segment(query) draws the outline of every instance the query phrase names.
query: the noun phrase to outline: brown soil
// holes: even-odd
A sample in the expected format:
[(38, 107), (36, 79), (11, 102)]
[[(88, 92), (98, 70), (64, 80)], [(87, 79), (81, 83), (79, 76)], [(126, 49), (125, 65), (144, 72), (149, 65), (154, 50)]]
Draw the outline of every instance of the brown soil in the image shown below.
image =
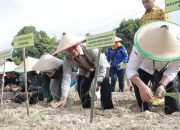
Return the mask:
[(72, 99), (72, 103), (69, 107), (63, 108), (59, 108), (53, 109), (49, 107), (45, 107), (37, 104), (30, 106), (30, 117), (27, 116), (26, 107), (25, 103), (23, 104), (18, 104), (11, 102), (4, 101), (4, 103), (0, 112), (0, 130), (180, 130), (180, 112), (173, 113), (172, 115), (165, 115), (163, 111), (163, 106), (158, 107), (154, 108), (154, 112), (148, 112), (150, 111), (143, 112), (139, 112), (136, 103), (135, 99), (134, 92), (129, 92), (127, 89), (124, 93), (116, 92), (113, 93), (113, 100), (115, 108), (114, 110), (99, 110), (100, 103), (99, 100), (95, 101), (95, 105), (93, 121), (94, 122), (90, 123), (90, 109), (82, 109), (80, 106), (80, 102), (77, 93), (71, 94)]

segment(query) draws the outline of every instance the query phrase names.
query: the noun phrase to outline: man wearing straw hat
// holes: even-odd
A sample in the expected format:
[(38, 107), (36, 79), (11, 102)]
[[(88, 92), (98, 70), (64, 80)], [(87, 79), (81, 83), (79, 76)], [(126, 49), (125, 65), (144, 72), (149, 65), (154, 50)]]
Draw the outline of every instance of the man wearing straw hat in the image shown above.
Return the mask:
[(33, 67), (33, 70), (37, 71), (41, 71), (43, 73), (47, 75), (51, 78), (50, 84), (50, 88), (51, 94), (53, 98), (53, 102), (51, 102), (51, 105), (54, 109), (54, 104), (59, 101), (64, 103), (64, 100), (62, 96), (63, 92), (69, 91), (65, 88), (62, 88), (61, 86), (63, 71), (62, 67), (63, 61), (51, 55), (46, 53), (47, 54), (42, 55), (38, 61)]
[(143, 25), (150, 22), (158, 20), (166, 20), (168, 19), (168, 15), (160, 8), (156, 6), (155, 5), (155, 0), (142, 0), (142, 3), (145, 9), (146, 9), (145, 13), (142, 17), (140, 21), (141, 23), (141, 25)]
[[(98, 56), (98, 49), (94, 49), (88, 50), (86, 49), (85, 45), (79, 44), (81, 43), (86, 39), (69, 34), (63, 33), (62, 37), (59, 44), (57, 51), (53, 54), (56, 54), (60, 52), (65, 52), (66, 55), (64, 59), (63, 68), (63, 74), (62, 87), (65, 88), (70, 88), (71, 75), (72, 71), (72, 66), (77, 66), (79, 69), (79, 71), (77, 79), (78, 92), (83, 108), (90, 108), (91, 106), (91, 98), (89, 94), (89, 89), (90, 91), (91, 84), (95, 75), (95, 66), (96, 68), (95, 61)], [(113, 107), (112, 99), (111, 94), (111, 88), (109, 83), (109, 79), (106, 75), (106, 70), (109, 65), (105, 55), (101, 54), (100, 59), (100, 63), (98, 76), (97, 80), (98, 84), (97, 86), (101, 86), (101, 101), (102, 109), (112, 109)], [(67, 98), (68, 93), (62, 93), (65, 99), (66, 98)], [(65, 104), (57, 104), (58, 107), (58, 105), (62, 106)]]
[(125, 67), (122, 66), (126, 63), (127, 63), (128, 59), (128, 55), (127, 51), (123, 45), (121, 43), (122, 39), (121, 39), (117, 37), (115, 37), (115, 42), (112, 46), (108, 48), (107, 55), (107, 59), (110, 64), (110, 70), (111, 84), (111, 88), (113, 93), (115, 91), (115, 87), (117, 78), (118, 78), (119, 84), (119, 92), (123, 92), (124, 90), (124, 79), (125, 71), (126, 71)]
[[(159, 75), (156, 79), (156, 83), (151, 85), (153, 85), (154, 91), (157, 95), (162, 96), (169, 93), (170, 95), (178, 93), (178, 89), (176, 80), (177, 74), (180, 69), (180, 50), (179, 52), (180, 44), (180, 26), (173, 23), (161, 21), (156, 21), (158, 22), (153, 22), (141, 27), (137, 32), (134, 39), (135, 43), (135, 47), (133, 47), (130, 57), (127, 70), (127, 75), (134, 85), (135, 93), (139, 108), (142, 110), (140, 111), (150, 110), (151, 112), (151, 107), (150, 103), (153, 97), (153, 93), (148, 84), (151, 79), (153, 79), (153, 74), (154, 76), (157, 71)], [(180, 110), (180, 107), (178, 97), (165, 96), (165, 113), (170, 114)]]

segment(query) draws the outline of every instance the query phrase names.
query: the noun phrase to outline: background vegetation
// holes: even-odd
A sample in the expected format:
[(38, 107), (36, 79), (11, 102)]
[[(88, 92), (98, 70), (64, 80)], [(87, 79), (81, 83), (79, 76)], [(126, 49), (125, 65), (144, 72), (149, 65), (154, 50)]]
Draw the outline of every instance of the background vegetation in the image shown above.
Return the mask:
[[(30, 33), (34, 33), (35, 38), (34, 44), (36, 44), (32, 47), (30, 47), (26, 48), (26, 56), (30, 56), (33, 57), (38, 58), (44, 53), (50, 53), (50, 54), (54, 52), (58, 46), (58, 40), (56, 37), (52, 37), (48, 36), (46, 32), (42, 30), (38, 31), (36, 29), (34, 26), (25, 26), (18, 32), (16, 36)], [(122, 43), (126, 48), (129, 54), (130, 54), (132, 46), (133, 46), (133, 41), (135, 33), (140, 26), (140, 24), (139, 19), (127, 19), (129, 20), (124, 20), (118, 25), (120, 26), (114, 29), (116, 31), (116, 35), (122, 39), (123, 40)], [(16, 64), (20, 64), (22, 60), (22, 50), (20, 49), (15, 49), (13, 52), (13, 60), (14, 60)], [(106, 52), (107, 48), (108, 47), (104, 47), (102, 50), (102, 52)], [(60, 55), (59, 58), (63, 59), (63, 55)], [(86, 36), (91, 34), (87, 33)], [(13, 45), (13, 42), (12, 43)]]

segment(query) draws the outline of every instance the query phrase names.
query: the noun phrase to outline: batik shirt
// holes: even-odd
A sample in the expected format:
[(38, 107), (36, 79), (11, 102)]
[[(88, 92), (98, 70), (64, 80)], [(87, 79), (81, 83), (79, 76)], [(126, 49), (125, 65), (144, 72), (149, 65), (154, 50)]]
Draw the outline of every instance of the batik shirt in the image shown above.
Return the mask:
[(162, 20), (167, 20), (168, 19), (168, 15), (160, 8), (158, 7), (154, 7), (150, 10), (146, 11), (144, 15), (142, 16), (141, 21), (141, 25), (145, 25), (143, 24), (151, 22), (153, 21)]

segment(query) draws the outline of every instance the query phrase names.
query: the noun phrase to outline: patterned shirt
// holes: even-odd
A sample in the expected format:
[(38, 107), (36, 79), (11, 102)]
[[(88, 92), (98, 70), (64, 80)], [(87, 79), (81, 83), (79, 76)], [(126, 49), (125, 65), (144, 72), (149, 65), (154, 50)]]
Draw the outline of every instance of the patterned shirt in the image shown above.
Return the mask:
[(167, 20), (168, 18), (168, 17), (167, 13), (163, 12), (165, 11), (158, 7), (154, 7), (150, 10), (146, 11), (144, 15), (142, 16), (141, 21), (141, 25), (144, 25), (146, 23), (158, 20)]

